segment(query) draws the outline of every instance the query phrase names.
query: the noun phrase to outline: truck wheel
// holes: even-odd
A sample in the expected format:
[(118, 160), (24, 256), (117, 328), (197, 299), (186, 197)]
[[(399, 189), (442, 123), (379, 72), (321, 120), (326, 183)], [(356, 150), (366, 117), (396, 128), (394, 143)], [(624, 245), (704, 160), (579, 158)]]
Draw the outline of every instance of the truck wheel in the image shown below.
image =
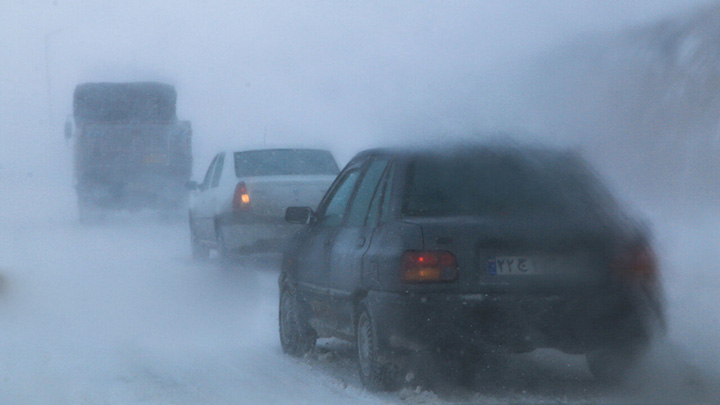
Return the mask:
[(377, 327), (369, 311), (365, 305), (361, 303), (359, 308), (356, 329), (356, 342), (359, 368), (359, 372), (363, 385), (370, 390), (375, 391), (388, 391), (398, 389), (400, 385), (400, 374), (399, 370), (396, 366), (381, 359), (380, 350), (377, 333)]
[(95, 213), (92, 205), (88, 198), (80, 195), (79, 194), (77, 203), (78, 213), (78, 218), (80, 223), (84, 224), (88, 224), (93, 222)]
[(301, 303), (298, 299), (297, 294), (291, 287), (284, 287), (281, 293), (279, 308), (279, 332), (282, 349), (285, 353), (298, 357), (303, 356), (312, 351), (316, 343), (317, 335), (310, 325), (307, 319)]
[(93, 218), (91, 213), (87, 206), (81, 205), (83, 204), (78, 204), (78, 219), (81, 224), (87, 224), (92, 223)]

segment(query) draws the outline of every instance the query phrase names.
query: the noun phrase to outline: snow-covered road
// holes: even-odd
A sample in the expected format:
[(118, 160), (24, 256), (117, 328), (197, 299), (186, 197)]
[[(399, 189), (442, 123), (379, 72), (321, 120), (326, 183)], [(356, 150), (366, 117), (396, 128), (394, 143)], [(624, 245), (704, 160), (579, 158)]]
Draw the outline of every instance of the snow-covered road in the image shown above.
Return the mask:
[(76, 220), (71, 195), (61, 195), (57, 206), (51, 210), (38, 210), (36, 202), (43, 190), (0, 178), (3, 194), (0, 198), (0, 274), (4, 280), (0, 297), (0, 403), (310, 403), (565, 402), (634, 402), (719, 401), (720, 361), (720, 264), (718, 215), (702, 212), (679, 220), (655, 219), (659, 247), (666, 271), (671, 336), (655, 350), (642, 369), (626, 385), (610, 388), (593, 382), (582, 357), (547, 351), (512, 358), (506, 374), (479, 380), (472, 391), (443, 381), (431, 388), (411, 386), (397, 393), (373, 394), (361, 388), (349, 345), (334, 341), (321, 342), (318, 352), (306, 359), (296, 359), (283, 355), (277, 336), (277, 255), (253, 256), (231, 266), (221, 266), (217, 261), (195, 262), (190, 259), (186, 224), (182, 219), (167, 220), (148, 213), (113, 216), (95, 225), (80, 225)]
[(149, 223), (132, 218), (94, 226), (81, 226), (70, 219), (49, 224), (23, 227), (3, 236), (3, 264), (5, 280), (0, 323), (0, 379), (2, 386), (0, 402), (85, 403), (134, 403), (138, 402), (203, 403), (277, 403), (299, 399), (314, 403), (358, 400), (366, 395), (359, 390), (346, 390), (319, 373), (310, 372), (310, 366), (283, 356), (276, 334), (277, 317), (276, 266), (272, 257), (260, 258), (257, 263), (241, 268), (224, 268), (214, 263), (193, 263), (188, 257), (186, 228), (182, 223)]

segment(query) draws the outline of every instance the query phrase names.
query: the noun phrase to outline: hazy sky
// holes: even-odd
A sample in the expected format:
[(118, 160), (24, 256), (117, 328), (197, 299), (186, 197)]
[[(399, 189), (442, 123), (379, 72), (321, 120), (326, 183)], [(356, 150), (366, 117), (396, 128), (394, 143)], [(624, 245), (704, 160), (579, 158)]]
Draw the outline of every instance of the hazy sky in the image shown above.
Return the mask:
[(492, 88), (507, 78), (504, 73), (522, 57), (583, 33), (610, 31), (691, 10), (710, 0), (677, 0), (427, 1), (205, 1), (185, 2), (156, 0), (100, 1), (0, 1), (0, 166), (33, 165), (36, 158), (68, 166), (70, 154), (62, 138), (62, 124), (71, 111), (72, 91), (77, 83), (91, 81), (159, 80), (177, 85), (179, 118), (192, 120), (195, 135), (196, 177), (216, 148), (247, 143), (327, 142), (343, 156), (391, 137), (405, 138), (415, 131), (468, 131), (482, 127), (513, 125), (520, 117), (505, 114), (505, 104), (514, 100), (494, 101), (497, 91), (480, 94), (483, 87)]

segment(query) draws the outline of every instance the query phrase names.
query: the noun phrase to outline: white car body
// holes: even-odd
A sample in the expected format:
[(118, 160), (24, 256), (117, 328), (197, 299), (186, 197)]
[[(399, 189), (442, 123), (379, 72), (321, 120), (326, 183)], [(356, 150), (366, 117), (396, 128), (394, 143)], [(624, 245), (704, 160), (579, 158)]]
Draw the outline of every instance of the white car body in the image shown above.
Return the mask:
[[(221, 256), (242, 252), (282, 249), (286, 240), (300, 227), (284, 222), (285, 209), (290, 206), (303, 206), (316, 207), (340, 170), (330, 152), (316, 149), (261, 149), (248, 151), (224, 151), (217, 154), (208, 168), (202, 183), (194, 186), (195, 190), (191, 196), (189, 219), (194, 257), (207, 257), (210, 249), (216, 249)], [(270, 157), (287, 162), (292, 167), (292, 160), (298, 156), (317, 156), (322, 158), (323, 170), (302, 174), (276, 174), (278, 167), (272, 167), (266, 174), (261, 171), (241, 173), (237, 156)], [(241, 210), (233, 206), (238, 184), (244, 185), (249, 202), (242, 204)]]

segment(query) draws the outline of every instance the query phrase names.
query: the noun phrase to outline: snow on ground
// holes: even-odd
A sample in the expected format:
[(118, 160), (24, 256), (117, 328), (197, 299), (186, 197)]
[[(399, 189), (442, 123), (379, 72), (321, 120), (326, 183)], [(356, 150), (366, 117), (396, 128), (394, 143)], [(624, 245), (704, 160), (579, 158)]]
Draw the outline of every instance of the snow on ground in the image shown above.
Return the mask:
[[(359, 403), (554, 402), (634, 402), (719, 401), (720, 351), (720, 305), (715, 295), (720, 289), (719, 213), (706, 211), (680, 216), (661, 215), (654, 219), (667, 287), (670, 324), (669, 339), (658, 346), (641, 370), (621, 387), (606, 387), (593, 382), (582, 357), (544, 351), (513, 357), (503, 375), (482, 376), (470, 390), (441, 379), (432, 386), (411, 384), (397, 393), (373, 394), (361, 388), (350, 345), (333, 340), (321, 341), (318, 350), (309, 358), (295, 359), (282, 354), (277, 335), (277, 255), (252, 256), (233, 266), (221, 266), (215, 261), (195, 262), (190, 259), (186, 224), (181, 220), (169, 220), (147, 212), (112, 216), (95, 225), (78, 224), (71, 192), (38, 178), (29, 181), (25, 174), (0, 172), (0, 275), (4, 278), (0, 302), (0, 403)], [(52, 208), (39, 209), (53, 200)]]
[(159, 219), (151, 212), (113, 216), (96, 225), (80, 226), (71, 204), (49, 213), (23, 208), (23, 202), (39, 197), (41, 188), (0, 178), (4, 211), (0, 219), (0, 271), (6, 282), (0, 301), (0, 403), (282, 403), (296, 400), (311, 403), (375, 401), (360, 389), (347, 389), (323, 374), (311, 372), (311, 366), (282, 355), (277, 336), (277, 259), (270, 256), (244, 268), (224, 268), (213, 262), (197, 263), (189, 260), (186, 223)]

